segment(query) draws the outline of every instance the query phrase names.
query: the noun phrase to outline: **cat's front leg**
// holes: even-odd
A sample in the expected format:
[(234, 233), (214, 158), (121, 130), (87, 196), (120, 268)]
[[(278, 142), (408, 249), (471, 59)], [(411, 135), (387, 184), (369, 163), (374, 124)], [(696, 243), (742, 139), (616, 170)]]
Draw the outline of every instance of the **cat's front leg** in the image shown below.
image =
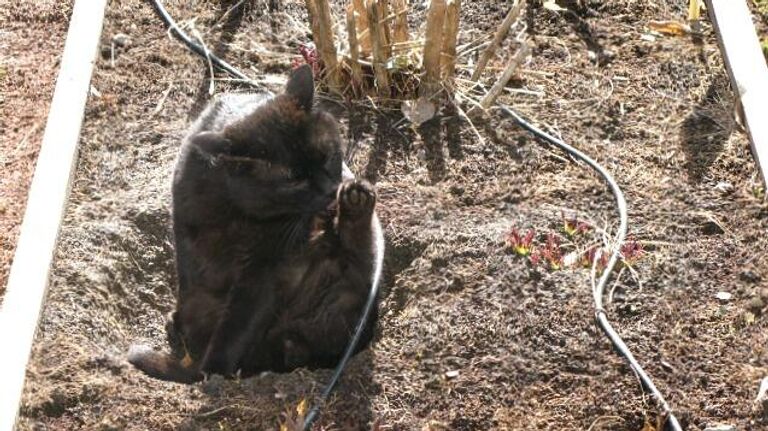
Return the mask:
[(369, 259), (373, 254), (372, 221), (377, 198), (374, 186), (365, 180), (348, 180), (341, 184), (338, 191), (338, 202), (339, 210), (337, 218), (337, 231), (343, 247), (349, 251), (359, 252)]

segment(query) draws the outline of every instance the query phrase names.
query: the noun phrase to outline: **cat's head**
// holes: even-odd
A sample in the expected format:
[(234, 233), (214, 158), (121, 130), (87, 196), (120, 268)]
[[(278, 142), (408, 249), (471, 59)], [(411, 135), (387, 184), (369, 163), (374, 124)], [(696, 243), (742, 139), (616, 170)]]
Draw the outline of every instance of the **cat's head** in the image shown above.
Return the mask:
[(232, 143), (232, 155), (240, 157), (262, 159), (274, 164), (282, 165), (289, 169), (293, 179), (309, 180), (323, 193), (334, 194), (337, 186), (341, 180), (343, 145), (337, 122), (330, 114), (314, 109), (315, 89), (311, 66), (305, 65), (294, 70), (289, 77), (283, 92), (260, 106), (251, 114), (240, 121), (227, 127), (224, 133), (226, 140)]
[(313, 110), (315, 90), (312, 68), (308, 65), (303, 65), (293, 71), (288, 80), (283, 94), (279, 97), (290, 99), (297, 109), (305, 115), (306, 139), (301, 149), (301, 155), (300, 159), (304, 165), (311, 167), (312, 172), (308, 172), (323, 189), (334, 189), (341, 179), (342, 167), (342, 155), (344, 151), (344, 142), (341, 138), (337, 122), (331, 114), (317, 110)]

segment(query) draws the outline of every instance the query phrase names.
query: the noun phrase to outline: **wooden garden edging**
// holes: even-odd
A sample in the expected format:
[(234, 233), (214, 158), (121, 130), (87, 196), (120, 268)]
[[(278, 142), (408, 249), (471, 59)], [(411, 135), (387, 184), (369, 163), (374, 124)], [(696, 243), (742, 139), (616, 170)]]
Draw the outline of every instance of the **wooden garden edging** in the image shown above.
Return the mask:
[(46, 293), (52, 263), (75, 164), (80, 131), (94, 63), (99, 43), (107, 0), (75, 0), (58, 76), (39, 155), (29, 192), (27, 204), (4, 298), (0, 306), (0, 345), (2, 349), (0, 356), (0, 431), (14, 431), (23, 388), (26, 368)]
[(733, 91), (737, 92), (743, 109), (743, 118), (751, 139), (752, 151), (763, 178), (763, 184), (767, 186), (766, 179), (768, 172), (768, 68), (757, 37), (746, 0), (707, 0), (710, 18), (716, 31), (719, 43), (731, 80)]

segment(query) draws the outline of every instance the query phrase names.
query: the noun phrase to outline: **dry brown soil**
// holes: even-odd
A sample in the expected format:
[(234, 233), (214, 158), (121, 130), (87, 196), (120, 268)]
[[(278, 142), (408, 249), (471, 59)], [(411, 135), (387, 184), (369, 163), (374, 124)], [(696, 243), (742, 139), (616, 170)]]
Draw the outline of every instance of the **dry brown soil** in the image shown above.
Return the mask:
[[(388, 244), (387, 273), (374, 346), (355, 357), (321, 423), (324, 428), (366, 429), (375, 421), (381, 429), (527, 430), (576, 429), (638, 431), (656, 419), (656, 409), (642, 394), (636, 378), (594, 325), (589, 272), (584, 269), (538, 270), (504, 250), (503, 236), (511, 226), (558, 232), (563, 211), (573, 212), (601, 228), (616, 229), (616, 218), (610, 195), (593, 173), (537, 141), (495, 112), (473, 129), (450, 110), (415, 131), (396, 113), (325, 102), (343, 124), (353, 170), (377, 183)], [(629, 200), (631, 231), (645, 246), (645, 257), (610, 283), (615, 290), (607, 312), (690, 431), (721, 423), (747, 430), (767, 429), (767, 415), (753, 404), (760, 380), (768, 374), (768, 317), (764, 314), (768, 290), (768, 213), (746, 137), (735, 120), (728, 80), (710, 27), (698, 43), (687, 37), (642, 38), (650, 19), (684, 19), (686, 2), (667, 0), (640, 2), (587, 0), (573, 15), (532, 7), (526, 17), (534, 46), (533, 57), (512, 86), (531, 91), (505, 94), (504, 101), (598, 159), (617, 177)], [(241, 430), (275, 429), (279, 414), (319, 391), (331, 372), (305, 370), (238, 381), (214, 380), (191, 387), (148, 379), (124, 363), (123, 354), (132, 342), (145, 341), (163, 349), (162, 315), (173, 307), (174, 281), (169, 223), (169, 178), (182, 132), (210, 96), (205, 63), (169, 37), (146, 1), (111, 1), (92, 85), (99, 91), (88, 103), (76, 179), (63, 226), (51, 287), (28, 373), (20, 429)], [(233, 2), (167, 1), (170, 11), (184, 24), (193, 24), (213, 49), (254, 78), (276, 86), (296, 56), (298, 43), (307, 41), (303, 2), (284, 0), (279, 13), (269, 14), (263, 1), (248, 2), (243, 13), (223, 14)], [(511, 2), (485, 0), (464, 3), (462, 43), (494, 29)], [(113, 35), (128, 34), (131, 45), (111, 50)], [(238, 88), (232, 82), (216, 81), (215, 92)], [(720, 290), (733, 294), (726, 302), (714, 297)], [(581, 241), (602, 240), (592, 229)], [(423, 13), (423, 1), (412, 2)]]
[(72, 1), (40, 0), (1, 0), (0, 5), (0, 301), (4, 292), (27, 197), (27, 193), (45, 124), (68, 24)]

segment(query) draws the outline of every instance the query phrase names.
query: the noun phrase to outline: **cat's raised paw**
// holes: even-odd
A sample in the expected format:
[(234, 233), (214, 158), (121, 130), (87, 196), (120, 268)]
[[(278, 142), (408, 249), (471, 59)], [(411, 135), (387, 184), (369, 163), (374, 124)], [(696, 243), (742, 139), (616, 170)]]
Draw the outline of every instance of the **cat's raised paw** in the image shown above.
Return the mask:
[(340, 211), (343, 213), (351, 213), (356, 215), (371, 214), (376, 202), (376, 193), (373, 185), (364, 180), (353, 180), (344, 182), (340, 187), (338, 201), (339, 199)]

